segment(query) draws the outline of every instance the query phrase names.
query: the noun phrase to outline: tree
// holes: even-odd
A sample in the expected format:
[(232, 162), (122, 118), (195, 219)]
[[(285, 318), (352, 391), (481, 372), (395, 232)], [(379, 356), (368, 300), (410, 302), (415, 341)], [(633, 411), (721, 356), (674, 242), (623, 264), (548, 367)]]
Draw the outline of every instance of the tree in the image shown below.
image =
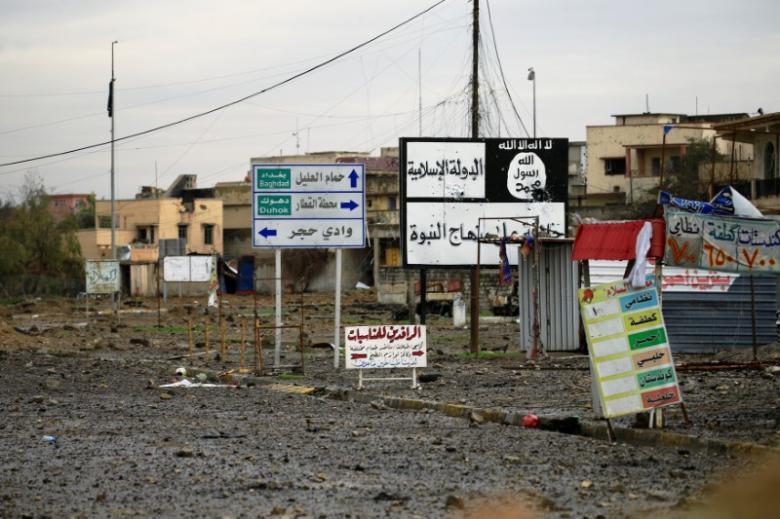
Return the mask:
[(3, 252), (0, 261), (0, 275), (20, 275), (24, 273), (57, 278), (77, 277), (83, 275), (83, 263), (73, 221), (66, 220), (58, 224), (49, 210), (49, 198), (39, 177), (28, 173), (21, 191), (21, 201), (17, 206), (7, 200), (0, 208), (0, 248)]
[(660, 190), (666, 191), (677, 197), (696, 200), (709, 200), (708, 191), (709, 181), (702, 181), (702, 178), (708, 178), (713, 159), (716, 163), (723, 160), (725, 156), (715, 150), (713, 154), (712, 141), (705, 139), (698, 139), (690, 138), (687, 143), (685, 155), (678, 161), (671, 162), (668, 149), (665, 159), (666, 165), (663, 177), (663, 183), (659, 178), (659, 185), (648, 189), (645, 196), (640, 198), (645, 201), (633, 204), (627, 211), (627, 216), (637, 218), (647, 218), (656, 214), (657, 196)]
[(678, 163), (674, 163), (665, 171), (662, 189), (666, 191), (670, 191), (673, 195), (688, 199), (703, 200), (708, 198), (708, 182), (701, 179), (707, 177), (707, 173), (712, 164), (713, 159), (717, 162), (724, 160), (724, 156), (715, 150), (713, 150), (712, 141), (705, 139), (695, 139), (691, 138), (688, 142), (685, 154)]
[(80, 208), (73, 217), (75, 222), (76, 229), (89, 229), (95, 227), (95, 219), (96, 197), (94, 192), (89, 194), (87, 200), (87, 205)]

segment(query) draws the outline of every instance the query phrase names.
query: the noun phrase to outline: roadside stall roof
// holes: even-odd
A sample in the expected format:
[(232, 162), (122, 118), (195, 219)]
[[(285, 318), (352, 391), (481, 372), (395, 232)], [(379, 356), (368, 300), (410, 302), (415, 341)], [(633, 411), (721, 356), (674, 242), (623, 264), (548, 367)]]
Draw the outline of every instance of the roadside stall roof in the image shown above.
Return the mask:
[(578, 229), (574, 244), (572, 256), (572, 261), (591, 260), (630, 260), (636, 258), (636, 244), (637, 236), (643, 225), (647, 221), (651, 223), (653, 227), (652, 239), (648, 257), (653, 258), (661, 258), (664, 254), (665, 225), (662, 219), (591, 223), (581, 224)]

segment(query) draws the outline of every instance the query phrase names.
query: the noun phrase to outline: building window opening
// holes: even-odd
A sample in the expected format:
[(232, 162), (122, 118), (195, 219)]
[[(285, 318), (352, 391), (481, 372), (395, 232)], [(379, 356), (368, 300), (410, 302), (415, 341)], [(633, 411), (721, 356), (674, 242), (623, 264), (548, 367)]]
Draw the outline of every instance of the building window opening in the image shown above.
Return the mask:
[(214, 243), (213, 238), (214, 224), (203, 224), (203, 240), (205, 245), (213, 245)]
[(608, 158), (604, 159), (605, 169), (605, 175), (625, 175), (626, 171), (626, 162), (624, 156), (619, 158)]
[(764, 157), (764, 178), (773, 178), (777, 176), (776, 159), (775, 145), (772, 142), (768, 142), (765, 148)]

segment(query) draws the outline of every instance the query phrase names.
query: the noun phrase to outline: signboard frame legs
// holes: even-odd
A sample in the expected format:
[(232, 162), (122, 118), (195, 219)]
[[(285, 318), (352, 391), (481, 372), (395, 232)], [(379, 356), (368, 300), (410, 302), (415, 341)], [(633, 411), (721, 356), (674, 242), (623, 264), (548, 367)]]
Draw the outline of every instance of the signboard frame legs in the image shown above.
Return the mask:
[(363, 383), (365, 381), (406, 381), (411, 380), (412, 382), (411, 389), (421, 390), (422, 388), (418, 381), (417, 374), (417, 367), (411, 368), (412, 373), (410, 377), (374, 377), (368, 378), (364, 377), (362, 368), (358, 370), (358, 384), (357, 389), (360, 390), (366, 389)]

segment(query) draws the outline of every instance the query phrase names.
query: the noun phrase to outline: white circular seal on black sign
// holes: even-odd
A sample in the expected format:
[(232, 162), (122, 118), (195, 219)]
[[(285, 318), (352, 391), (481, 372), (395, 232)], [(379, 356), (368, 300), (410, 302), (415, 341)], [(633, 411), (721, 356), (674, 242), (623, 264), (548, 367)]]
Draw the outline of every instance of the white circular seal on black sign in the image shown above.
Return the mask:
[(547, 178), (545, 165), (538, 155), (532, 152), (523, 152), (516, 155), (512, 160), (507, 172), (507, 188), (510, 194), (517, 199), (529, 201), (541, 198), (540, 194), (546, 187), (546, 182)]

